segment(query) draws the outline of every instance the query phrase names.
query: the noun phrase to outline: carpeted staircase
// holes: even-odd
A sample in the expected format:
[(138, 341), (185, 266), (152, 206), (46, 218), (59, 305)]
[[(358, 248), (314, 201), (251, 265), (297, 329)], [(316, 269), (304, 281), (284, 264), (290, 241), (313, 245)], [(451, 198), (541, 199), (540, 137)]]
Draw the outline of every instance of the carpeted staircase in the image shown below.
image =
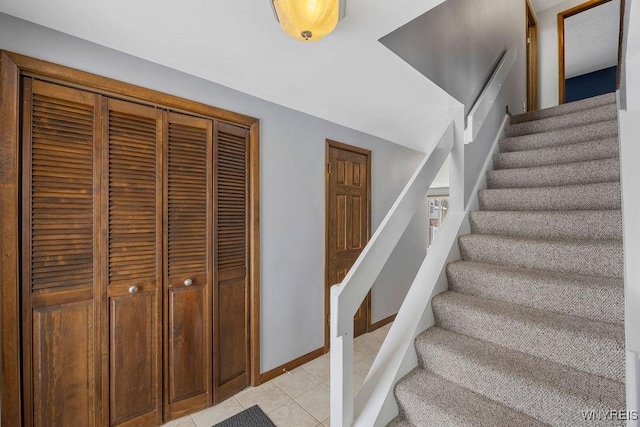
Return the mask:
[(401, 414), (389, 426), (576, 426), (625, 425), (624, 421), (611, 421), (610, 410), (625, 410), (624, 305), (621, 208), (615, 94), (610, 94), (512, 117), (493, 163), (496, 169), (487, 173), (488, 189), (479, 191), (480, 211), (469, 213), (472, 233), (458, 238), (462, 260), (447, 265), (449, 289), (432, 300), (436, 324), (418, 336), (415, 343), (420, 365), (397, 383), (395, 393)]

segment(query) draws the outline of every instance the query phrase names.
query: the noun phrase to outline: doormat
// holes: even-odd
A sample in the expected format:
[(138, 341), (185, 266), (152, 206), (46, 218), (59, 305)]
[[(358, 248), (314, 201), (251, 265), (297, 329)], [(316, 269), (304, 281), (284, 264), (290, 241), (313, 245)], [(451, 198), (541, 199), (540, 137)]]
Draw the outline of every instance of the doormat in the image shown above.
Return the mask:
[(257, 405), (251, 407), (213, 426), (214, 427), (275, 427), (275, 425)]

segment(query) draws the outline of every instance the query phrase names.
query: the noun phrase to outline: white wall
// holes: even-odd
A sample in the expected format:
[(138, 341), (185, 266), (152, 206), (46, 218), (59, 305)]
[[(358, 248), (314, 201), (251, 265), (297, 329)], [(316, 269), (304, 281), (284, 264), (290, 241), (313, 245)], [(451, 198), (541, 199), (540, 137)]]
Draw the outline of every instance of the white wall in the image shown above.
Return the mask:
[[(637, 262), (640, 257), (640, 224), (638, 220), (640, 213), (640, 198), (637, 185), (640, 181), (640, 170), (637, 166), (637, 162), (640, 157), (640, 149), (637, 143), (640, 130), (640, 3), (636, 0), (625, 2), (625, 24), (623, 46), (623, 59), (620, 92), (619, 131), (621, 164), (622, 208), (623, 213), (625, 270), (625, 295), (626, 309), (625, 314), (627, 361), (627, 410), (640, 411), (640, 268)], [(628, 426), (640, 427), (640, 420), (628, 421)]]
[(538, 74), (539, 78), (538, 87), (538, 109), (546, 108), (558, 105), (559, 101), (559, 96), (558, 77), (559, 73), (558, 46), (558, 36), (557, 15), (561, 12), (583, 3), (586, 0), (567, 0), (553, 7), (537, 12), (539, 65)]
[[(261, 368), (264, 372), (323, 346), (324, 295), (324, 202), (325, 138), (338, 141), (372, 150), (372, 225), (377, 227), (421, 159), (422, 154), (378, 138), (349, 129), (153, 63), (0, 13), (0, 49), (16, 52), (256, 117), (261, 119), (261, 152), (260, 167), (261, 189)], [(374, 287), (372, 320), (377, 321), (396, 312), (425, 252), (427, 227), (426, 209), (423, 214), (416, 217)]]

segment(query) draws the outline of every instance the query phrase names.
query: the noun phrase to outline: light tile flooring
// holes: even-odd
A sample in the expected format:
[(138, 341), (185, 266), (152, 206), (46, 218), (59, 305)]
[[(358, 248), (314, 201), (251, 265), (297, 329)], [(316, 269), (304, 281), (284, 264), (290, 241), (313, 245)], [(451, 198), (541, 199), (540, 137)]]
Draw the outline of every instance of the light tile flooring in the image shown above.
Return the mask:
[[(329, 354), (324, 355), (255, 388), (249, 388), (215, 406), (168, 423), (163, 427), (209, 427), (256, 404), (261, 408), (278, 427), (329, 427), (330, 416), (329, 399)], [(373, 361), (391, 325), (391, 323), (372, 332), (356, 338), (354, 344), (354, 395), (358, 392)]]

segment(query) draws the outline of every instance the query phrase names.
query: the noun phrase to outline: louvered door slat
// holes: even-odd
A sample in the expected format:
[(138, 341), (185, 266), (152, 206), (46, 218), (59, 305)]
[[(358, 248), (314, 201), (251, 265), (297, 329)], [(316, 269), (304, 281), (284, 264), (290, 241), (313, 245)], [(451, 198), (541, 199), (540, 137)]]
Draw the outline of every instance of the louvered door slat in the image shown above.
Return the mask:
[(91, 426), (98, 420), (99, 399), (96, 393), (99, 376), (99, 335), (95, 327), (99, 322), (98, 306), (93, 296), (99, 289), (99, 262), (96, 255), (97, 215), (100, 211), (99, 198), (94, 189), (99, 179), (99, 130), (96, 125), (99, 115), (99, 97), (93, 94), (25, 78), (23, 82), (24, 91), (23, 128), (23, 289), (22, 300), (25, 313), (23, 329), (23, 347), (25, 424), (38, 426), (81, 424)]
[(219, 273), (227, 269), (246, 269), (247, 254), (246, 250), (247, 230), (247, 195), (248, 191), (247, 168), (247, 136), (245, 132), (244, 139), (234, 134), (235, 129), (230, 126), (223, 127), (218, 133), (217, 143), (217, 195), (218, 199), (217, 206), (218, 221), (217, 230), (218, 235), (217, 254), (218, 269)]
[[(50, 95), (51, 86), (35, 82), (33, 98), (30, 150), (31, 210), (31, 256), (46, 259), (53, 257), (57, 260), (45, 266), (34, 267), (31, 272), (32, 290), (64, 287), (64, 280), (59, 278), (63, 274), (80, 274), (87, 279), (85, 286), (93, 287), (93, 259), (89, 257), (76, 258), (73, 252), (80, 251), (91, 254), (93, 250), (93, 224), (94, 202), (93, 198), (94, 124), (95, 99), (86, 98), (74, 91), (64, 91), (69, 100)], [(88, 227), (77, 228), (77, 222), (68, 221), (69, 214), (79, 215)], [(54, 248), (47, 247), (46, 241), (54, 241), (61, 243)], [(60, 177), (64, 179), (67, 185), (59, 184)]]
[(154, 109), (116, 100), (109, 100), (106, 133), (108, 160), (105, 171), (108, 178), (108, 207), (107, 278), (108, 282), (110, 367), (109, 374), (109, 413), (110, 425), (157, 424), (161, 419), (160, 403), (161, 365), (161, 313), (159, 304), (162, 254), (161, 153), (161, 113)]
[(211, 403), (211, 338), (212, 236), (212, 202), (211, 198), (212, 174), (212, 121), (173, 113), (166, 113), (166, 123), (166, 228), (166, 238), (167, 326), (165, 394), (165, 409), (167, 418), (174, 418), (187, 412), (204, 408)]

